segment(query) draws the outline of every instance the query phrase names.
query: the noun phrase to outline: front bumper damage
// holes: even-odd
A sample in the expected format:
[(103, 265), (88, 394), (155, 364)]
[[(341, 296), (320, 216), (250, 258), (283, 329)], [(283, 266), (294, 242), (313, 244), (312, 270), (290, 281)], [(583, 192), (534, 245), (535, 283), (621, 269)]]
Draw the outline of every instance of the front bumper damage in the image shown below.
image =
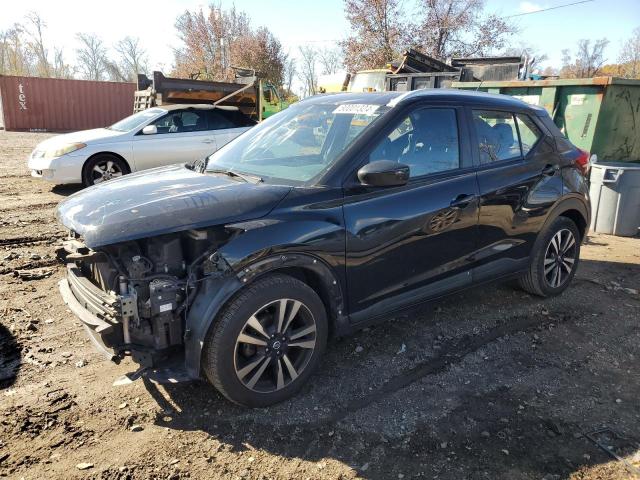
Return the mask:
[(161, 282), (151, 287), (153, 300), (147, 303), (147, 318), (142, 318), (138, 311), (138, 298), (135, 289), (129, 287), (129, 282), (121, 277), (120, 289), (122, 293), (98, 286), (91, 278), (91, 266), (100, 261), (106, 261), (103, 254), (89, 250), (78, 240), (72, 239), (65, 242), (63, 248), (58, 251), (58, 255), (66, 264), (66, 277), (59, 282), (59, 290), (64, 301), (73, 314), (81, 321), (95, 347), (109, 359), (116, 362), (126, 356), (130, 356), (143, 367), (160, 367), (168, 361), (174, 361), (175, 353), (182, 348), (183, 320), (175, 311), (176, 303), (176, 293)]
[(60, 292), (64, 301), (71, 311), (82, 323), (95, 347), (110, 360), (117, 361), (120, 357), (119, 347), (123, 345), (122, 325), (119, 320), (119, 300), (117, 296), (103, 291), (96, 287), (74, 267), (67, 265), (67, 277), (63, 279), (58, 284)]

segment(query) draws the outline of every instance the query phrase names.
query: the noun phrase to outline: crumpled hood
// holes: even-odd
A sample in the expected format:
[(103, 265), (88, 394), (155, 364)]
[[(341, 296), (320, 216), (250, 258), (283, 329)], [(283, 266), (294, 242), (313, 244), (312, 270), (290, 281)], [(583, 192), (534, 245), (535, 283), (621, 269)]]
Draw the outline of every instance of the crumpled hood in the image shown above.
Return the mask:
[(110, 181), (82, 190), (60, 203), (57, 214), (61, 223), (84, 237), (85, 244), (90, 248), (196, 228), (256, 219), (268, 214), (289, 191), (292, 187), (246, 183), (222, 174), (199, 174), (180, 164), (148, 170)]
[(44, 150), (48, 148), (56, 148), (60, 146), (72, 143), (101, 143), (100, 141), (123, 135), (125, 133), (104, 128), (99, 128), (97, 129), (87, 130), (58, 135), (45, 140), (37, 145), (36, 150)]

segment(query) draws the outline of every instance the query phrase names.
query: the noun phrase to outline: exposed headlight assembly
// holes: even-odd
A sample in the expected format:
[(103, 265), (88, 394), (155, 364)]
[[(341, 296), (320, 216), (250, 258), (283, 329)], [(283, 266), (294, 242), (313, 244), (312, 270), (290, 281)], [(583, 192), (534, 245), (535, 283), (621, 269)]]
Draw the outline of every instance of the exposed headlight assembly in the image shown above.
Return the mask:
[(72, 143), (70, 144), (66, 144), (59, 147), (45, 150), (42, 155), (42, 158), (49, 159), (56, 158), (83, 148), (87, 145), (83, 143)]

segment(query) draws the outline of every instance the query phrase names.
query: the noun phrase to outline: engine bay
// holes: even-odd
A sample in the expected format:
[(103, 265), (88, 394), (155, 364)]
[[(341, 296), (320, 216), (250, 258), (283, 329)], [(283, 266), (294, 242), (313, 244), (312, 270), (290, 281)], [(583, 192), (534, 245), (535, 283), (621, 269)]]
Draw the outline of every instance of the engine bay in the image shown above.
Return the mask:
[(233, 236), (233, 232), (222, 227), (215, 227), (207, 229), (193, 230), (111, 245), (95, 250), (84, 248), (75, 240), (76, 248), (65, 246), (67, 262), (73, 262), (92, 283), (101, 290), (117, 296), (120, 302), (119, 328), (121, 332), (119, 345), (110, 345), (119, 356), (130, 355), (141, 365), (150, 366), (182, 347), (187, 312), (202, 279), (209, 276), (223, 274), (229, 268), (216, 250)]

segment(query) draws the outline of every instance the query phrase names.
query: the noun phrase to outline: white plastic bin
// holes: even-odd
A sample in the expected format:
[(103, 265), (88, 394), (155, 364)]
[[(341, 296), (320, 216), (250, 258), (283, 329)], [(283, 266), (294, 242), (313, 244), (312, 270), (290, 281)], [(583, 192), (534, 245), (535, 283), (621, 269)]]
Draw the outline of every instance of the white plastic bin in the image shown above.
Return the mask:
[(637, 236), (640, 226), (640, 164), (625, 162), (603, 162), (591, 164), (590, 189), (590, 195), (592, 209), (591, 230), (600, 233), (612, 234), (618, 236)]

